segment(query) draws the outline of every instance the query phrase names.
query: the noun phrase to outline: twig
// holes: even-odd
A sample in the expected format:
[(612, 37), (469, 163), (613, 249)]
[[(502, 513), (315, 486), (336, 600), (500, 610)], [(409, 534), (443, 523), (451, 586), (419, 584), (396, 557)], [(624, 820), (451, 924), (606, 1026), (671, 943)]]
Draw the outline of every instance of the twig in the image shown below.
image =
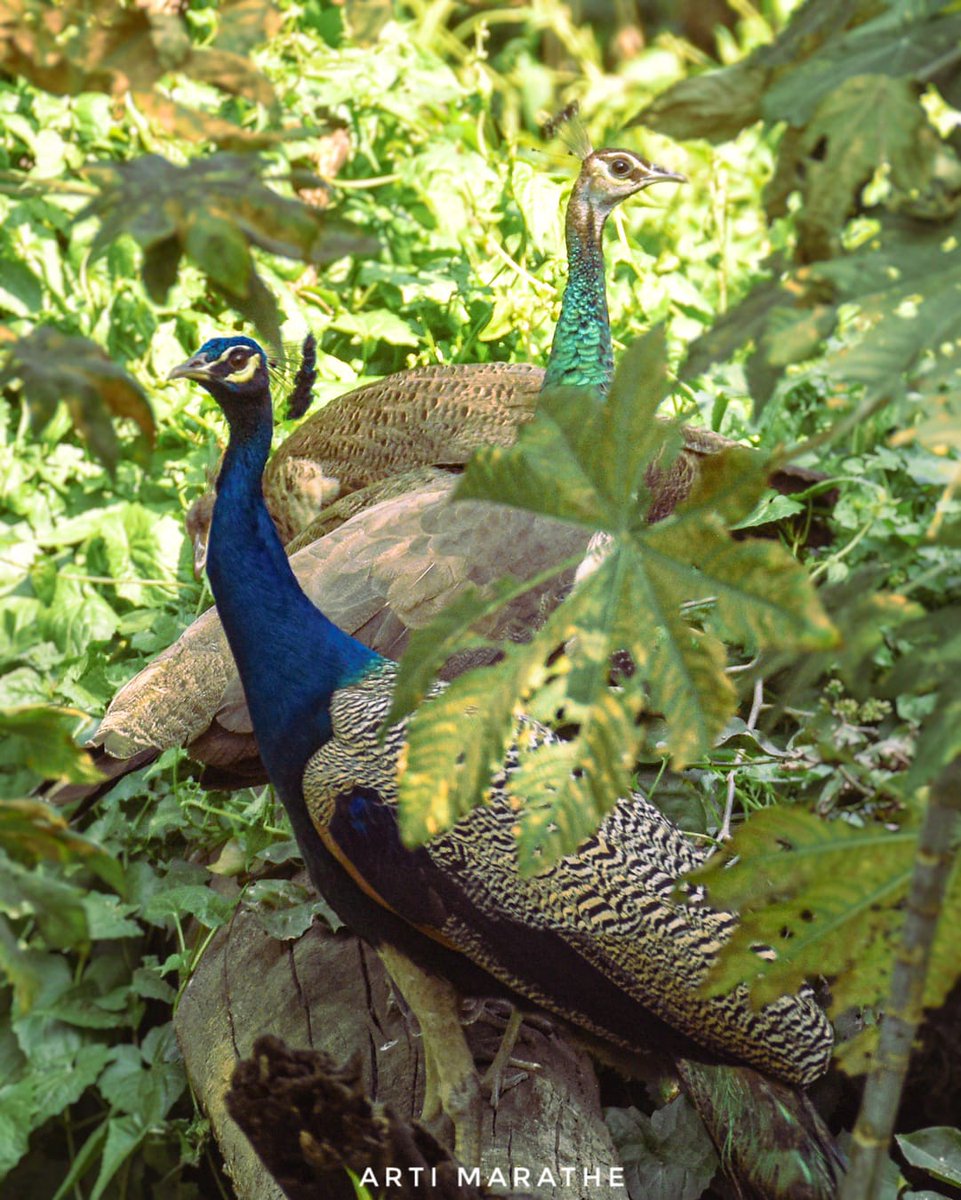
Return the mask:
[(840, 1200), (877, 1200), (882, 1195), (887, 1152), (910, 1057), (913, 1040), (922, 1014), (922, 1003), (934, 937), (953, 862), (952, 833), (961, 804), (961, 755), (943, 770), (932, 785), (927, 810), (919, 838), (901, 940), (892, 974), (890, 1000), (881, 1023), (876, 1066), (867, 1079), (857, 1122), (853, 1132), (850, 1166), (840, 1193)]
[[(731, 824), (735, 794), (735, 781), (737, 768), (743, 760), (743, 751), (739, 748), (736, 752), (733, 765), (727, 776), (727, 790), (725, 807), (722, 822), (717, 837), (719, 842), (729, 840), (731, 836)], [(763, 702), (763, 677), (759, 677), (755, 682), (753, 694), (752, 705), (746, 726), (747, 730), (753, 731), (759, 718)]]

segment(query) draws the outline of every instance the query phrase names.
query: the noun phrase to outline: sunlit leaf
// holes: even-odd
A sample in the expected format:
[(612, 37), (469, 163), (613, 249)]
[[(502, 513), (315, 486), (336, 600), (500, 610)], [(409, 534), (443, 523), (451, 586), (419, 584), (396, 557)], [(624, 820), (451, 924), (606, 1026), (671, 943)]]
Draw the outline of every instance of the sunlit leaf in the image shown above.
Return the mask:
[(99, 845), (71, 828), (59, 812), (38, 800), (24, 799), (0, 801), (0, 846), (13, 858), (26, 863), (31, 863), (40, 860), (65, 863), (76, 861), (84, 863), (119, 890), (122, 886), (123, 876), (121, 865)]
[(76, 428), (89, 443), (92, 451), (112, 469), (118, 461), (120, 449), (111, 416), (133, 419), (145, 438), (152, 441), (154, 434), (153, 415), (142, 387), (97, 345), (85, 338), (66, 335), (50, 326), (40, 326), (24, 337), (3, 342), (4, 359), (0, 374), (0, 387), (17, 389), (27, 406), (37, 427), (42, 427), (51, 419), (60, 404), (65, 404)]
[(99, 781), (102, 777), (85, 751), (78, 747), (74, 739), (79, 725), (86, 719), (85, 714), (70, 709), (39, 705), (0, 709), (0, 734), (2, 738), (0, 761), (10, 764), (25, 765), (42, 777), (78, 783)]

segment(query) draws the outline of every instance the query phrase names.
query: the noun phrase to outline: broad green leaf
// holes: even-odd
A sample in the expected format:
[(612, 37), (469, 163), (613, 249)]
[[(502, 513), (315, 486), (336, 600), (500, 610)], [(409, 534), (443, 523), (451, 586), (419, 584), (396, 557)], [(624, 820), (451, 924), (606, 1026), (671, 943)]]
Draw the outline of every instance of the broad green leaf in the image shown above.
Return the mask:
[(95, 1082), (109, 1056), (107, 1046), (86, 1044), (70, 1054), (52, 1058), (44, 1063), (42, 1069), (34, 1070), (16, 1082), (0, 1081), (0, 1181), (27, 1151), (29, 1135), (80, 1098), (84, 1091)]
[(103, 1146), (100, 1168), (91, 1195), (91, 1200), (100, 1200), (116, 1173), (143, 1141), (149, 1131), (148, 1127), (138, 1116), (114, 1116), (106, 1122), (107, 1133)]
[(160, 1122), (182, 1093), (186, 1081), (183, 1066), (179, 1059), (172, 1061), (146, 1061), (139, 1047), (126, 1044), (114, 1047), (111, 1053), (113, 1060), (100, 1076), (98, 1087), (105, 1100), (115, 1109), (134, 1117), (145, 1127)]
[[(32, 1006), (40, 986), (40, 979), (31, 962), (29, 953), (22, 947), (6, 919), (0, 915), (0, 977), (6, 980), (13, 990), (14, 1011), (21, 1013), (28, 1011)], [(0, 1099), (0, 1145), (3, 1145), (3, 1105)], [(0, 1152), (0, 1179), (3, 1174), (3, 1158)]]
[(91, 940), (81, 891), (59, 880), (51, 873), (28, 869), (0, 853), (0, 910), (13, 920), (33, 917), (47, 946), (58, 949), (67, 949), (85, 945)]
[(169, 515), (160, 516), (136, 502), (113, 507), (96, 526), (96, 534), (102, 539), (110, 573), (116, 581), (116, 591), (123, 599), (138, 605), (157, 604), (170, 595), (170, 590), (162, 586), (164, 580), (172, 582), (176, 579), (180, 552), (183, 541), (183, 525)]
[(625, 1171), (625, 1185), (630, 1196), (642, 1196), (647, 1200), (698, 1200), (710, 1183), (718, 1166), (717, 1154), (703, 1123), (686, 1097), (681, 1094), (649, 1116), (634, 1108), (624, 1109), (610, 1108), (605, 1111), (605, 1120)]
[(95, 842), (71, 829), (61, 814), (40, 800), (0, 800), (0, 845), (12, 858), (28, 863), (41, 860), (65, 863), (77, 861), (89, 867), (118, 891), (123, 887), (123, 870), (120, 863)]
[(896, 1140), (907, 1161), (943, 1182), (961, 1187), (961, 1130), (952, 1127), (940, 1126), (923, 1129), (910, 1134), (896, 1134)]
[(157, 925), (168, 917), (192, 916), (209, 929), (215, 929), (226, 923), (232, 915), (235, 907), (235, 900), (221, 896), (210, 888), (201, 885), (181, 884), (157, 892), (150, 897), (142, 908), (143, 919)]
[(327, 903), (310, 890), (290, 880), (260, 880), (250, 885), (244, 892), (244, 906), (252, 911), (260, 927), (273, 938), (284, 941), (301, 937), (314, 922), (315, 917), (320, 916), (334, 932), (343, 926)]
[(729, 140), (760, 118), (762, 101), (769, 72), (762, 66), (743, 63), (684, 79), (665, 91), (639, 113), (630, 123), (643, 125), (671, 137), (683, 139), (700, 137), (716, 143)]

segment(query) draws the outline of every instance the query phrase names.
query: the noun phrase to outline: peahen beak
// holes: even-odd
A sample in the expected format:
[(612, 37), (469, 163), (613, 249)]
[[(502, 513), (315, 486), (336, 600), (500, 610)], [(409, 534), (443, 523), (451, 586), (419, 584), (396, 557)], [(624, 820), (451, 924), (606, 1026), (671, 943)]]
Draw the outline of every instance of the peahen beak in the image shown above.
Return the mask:
[(650, 164), (649, 183), (664, 182), (669, 182), (684, 183), (688, 182), (687, 177), (682, 173), (670, 171), (655, 164)]
[(168, 373), (167, 382), (179, 379), (189, 379), (201, 381), (210, 377), (210, 365), (205, 355), (198, 354), (175, 367)]

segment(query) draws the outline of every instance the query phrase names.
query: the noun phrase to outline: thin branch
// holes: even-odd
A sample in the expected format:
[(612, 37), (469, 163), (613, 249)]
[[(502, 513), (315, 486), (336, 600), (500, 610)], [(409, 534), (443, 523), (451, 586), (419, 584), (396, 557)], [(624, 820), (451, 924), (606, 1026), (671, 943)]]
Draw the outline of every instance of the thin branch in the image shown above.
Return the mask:
[(887, 1152), (910, 1058), (913, 1040), (922, 1015), (922, 1003), (933, 941), (953, 862), (952, 834), (961, 804), (961, 756), (943, 770), (931, 787), (929, 803), (920, 835), (902, 935), (892, 975), (890, 1000), (881, 1023), (876, 1067), (867, 1080), (859, 1114), (853, 1134), (850, 1166), (841, 1189), (840, 1200), (879, 1200), (882, 1193)]

